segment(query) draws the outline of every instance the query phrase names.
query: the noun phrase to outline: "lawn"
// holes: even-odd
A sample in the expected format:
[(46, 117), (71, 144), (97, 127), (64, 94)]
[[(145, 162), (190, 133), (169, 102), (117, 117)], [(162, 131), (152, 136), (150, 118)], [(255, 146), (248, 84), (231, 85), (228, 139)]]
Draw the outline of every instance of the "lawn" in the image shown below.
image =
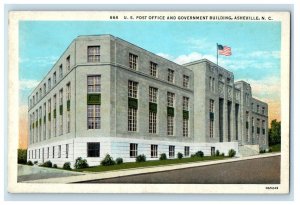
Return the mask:
[(275, 145), (271, 145), (270, 147), (272, 150), (272, 152), (280, 152), (281, 150), (281, 144), (277, 144)]
[(188, 158), (177, 159), (157, 160), (142, 162), (132, 162), (124, 163), (119, 165), (107, 166), (99, 166), (91, 167), (83, 169), (76, 169), (72, 171), (77, 171), (81, 172), (85, 171), (90, 172), (99, 172), (117, 170), (135, 168), (147, 167), (165, 165), (175, 164), (179, 164), (191, 162), (205, 161), (214, 160), (220, 160), (228, 158), (229, 157), (219, 156), (206, 156), (202, 157)]

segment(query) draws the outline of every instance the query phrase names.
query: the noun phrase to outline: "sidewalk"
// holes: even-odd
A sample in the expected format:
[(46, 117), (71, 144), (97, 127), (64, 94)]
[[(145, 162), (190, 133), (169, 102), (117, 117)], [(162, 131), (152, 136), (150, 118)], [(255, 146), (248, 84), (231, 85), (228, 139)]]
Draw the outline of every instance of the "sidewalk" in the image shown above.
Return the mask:
[(236, 158), (232, 158), (223, 160), (216, 161), (194, 162), (181, 164), (167, 165), (152, 167), (134, 168), (132, 169), (120, 170), (92, 173), (91, 172), (82, 174), (83, 175), (65, 177), (53, 178), (34, 180), (23, 182), (26, 183), (58, 183), (63, 184), (72, 183), (95, 180), (110, 178), (125, 176), (141, 174), (147, 173), (151, 173), (165, 171), (180, 169), (195, 167), (205, 166), (217, 164), (227, 163), (245, 160), (270, 157), (276, 156), (280, 156), (282, 153), (265, 153), (267, 154), (262, 154), (254, 156)]

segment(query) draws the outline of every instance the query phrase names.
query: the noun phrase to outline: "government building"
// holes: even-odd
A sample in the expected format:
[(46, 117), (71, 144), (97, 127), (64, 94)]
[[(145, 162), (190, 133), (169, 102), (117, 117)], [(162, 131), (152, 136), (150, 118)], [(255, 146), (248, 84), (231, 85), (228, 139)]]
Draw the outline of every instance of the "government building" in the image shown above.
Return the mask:
[(227, 156), (229, 149), (234, 149), (238, 156), (257, 154), (261, 150), (268, 150), (268, 104), (252, 97), (251, 85), (243, 81), (235, 82), (233, 73), (205, 59), (200, 60), (181, 65), (175, 63), (121, 39), (110, 35), (95, 35), (91, 36), (80, 36), (74, 39), (52, 68), (30, 95), (28, 99), (29, 106), (28, 117), (29, 138), (27, 159), (41, 163), (49, 160), (60, 167), (66, 162), (74, 163), (76, 158), (81, 157), (87, 160), (90, 166), (99, 165), (106, 154), (110, 154), (114, 159), (121, 157), (126, 162), (135, 161), (136, 156), (143, 154), (150, 160), (158, 160), (161, 153), (165, 153), (168, 158), (177, 158), (177, 153), (181, 152), (185, 158), (200, 150), (207, 156), (215, 154), (217, 150)]

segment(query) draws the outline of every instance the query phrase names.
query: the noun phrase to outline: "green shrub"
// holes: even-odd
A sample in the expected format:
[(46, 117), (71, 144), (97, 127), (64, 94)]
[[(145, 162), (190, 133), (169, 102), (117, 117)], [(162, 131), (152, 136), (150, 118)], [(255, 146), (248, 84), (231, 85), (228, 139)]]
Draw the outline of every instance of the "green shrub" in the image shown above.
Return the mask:
[(203, 157), (204, 155), (205, 154), (201, 151), (197, 151), (196, 153), (191, 155), (192, 159), (194, 157)]
[(228, 156), (230, 157), (234, 157), (236, 155), (236, 151), (234, 149), (230, 149), (228, 152)]
[(179, 152), (177, 154), (177, 158), (180, 159), (184, 158), (183, 157), (183, 154)]
[(63, 166), (63, 169), (67, 170), (71, 170), (71, 163), (69, 162), (65, 162)]
[(270, 147), (268, 152), (272, 152), (272, 148)]
[(34, 161), (34, 165), (38, 164), (38, 161)]
[(51, 169), (52, 165), (52, 162), (50, 160), (45, 162), (40, 166), (45, 167), (50, 167)]
[(143, 153), (142, 155), (138, 155), (136, 158), (136, 162), (145, 162), (146, 161), (146, 157)]
[(53, 164), (53, 168), (58, 168), (57, 164)]
[(220, 153), (222, 154), (220, 155), (224, 157), (226, 155), (224, 153)]
[(115, 165), (116, 164), (112, 157), (111, 157), (108, 153), (102, 161), (101, 160), (101, 165), (104, 166), (108, 166)]
[(76, 170), (77, 169), (88, 168), (89, 166), (86, 159), (81, 159), (83, 158), (79, 157), (76, 159), (74, 166)]
[(166, 154), (165, 153), (161, 153), (163, 154), (160, 154), (160, 156), (159, 160), (166, 160), (167, 158)]
[(26, 164), (27, 162), (27, 150), (25, 149), (18, 149), (18, 164)]
[(220, 156), (220, 154), (219, 150), (216, 150), (216, 154), (214, 155), (219, 156)]
[(123, 163), (123, 159), (121, 158), (117, 158), (116, 160), (116, 164), (122, 164)]
[(26, 164), (30, 166), (34, 166), (33, 165), (32, 161), (29, 160)]
[(266, 153), (266, 150), (260, 150), (260, 153)]

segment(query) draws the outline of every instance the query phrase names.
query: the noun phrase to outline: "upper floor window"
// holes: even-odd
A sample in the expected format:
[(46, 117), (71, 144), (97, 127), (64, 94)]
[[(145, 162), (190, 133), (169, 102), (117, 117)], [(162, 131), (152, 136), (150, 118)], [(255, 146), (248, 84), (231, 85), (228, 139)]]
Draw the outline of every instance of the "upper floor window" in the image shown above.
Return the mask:
[(63, 90), (62, 88), (59, 92), (59, 105), (62, 105), (63, 103)]
[(43, 92), (45, 96), (46, 93), (46, 83), (44, 83), (43, 88)]
[(38, 92), (36, 92), (36, 103), (37, 103), (39, 99), (38, 98)]
[(209, 112), (213, 113), (214, 111), (214, 100), (210, 99), (209, 110)]
[(66, 59), (66, 66), (67, 70), (70, 70), (70, 54)]
[(170, 107), (174, 107), (174, 102), (175, 94), (170, 92), (168, 92), (167, 95), (167, 106)]
[(231, 79), (229, 78), (227, 78), (227, 84), (230, 84), (231, 83)]
[(56, 83), (56, 72), (54, 72), (53, 75), (53, 85), (57, 84)]
[(265, 107), (262, 107), (262, 114), (265, 114)]
[(101, 77), (100, 75), (95, 75), (97, 76), (88, 76), (87, 79), (88, 83), (87, 81), (88, 85), (88, 93), (93, 93), (97, 92), (97, 93), (101, 92), (101, 87), (100, 83)]
[(59, 78), (62, 79), (63, 75), (63, 67), (62, 63), (59, 67)]
[(66, 96), (67, 100), (70, 100), (71, 98), (71, 92), (70, 81), (67, 85), (67, 88), (66, 93), (67, 91)]
[(52, 90), (51, 89), (51, 78), (49, 78), (48, 81), (48, 91)]
[(184, 96), (183, 97), (183, 110), (187, 110), (188, 112), (189, 108), (189, 98)]
[(133, 98), (137, 98), (138, 83), (133, 81), (128, 81), (128, 97)]
[(35, 101), (35, 96), (33, 96), (33, 104), (37, 103)]
[(100, 62), (100, 46), (88, 46), (88, 62)]
[(174, 83), (174, 70), (170, 69), (168, 69), (168, 82), (170, 82)]
[(157, 93), (158, 89), (153, 87), (149, 87), (149, 101), (155, 103), (157, 102)]
[(259, 105), (257, 105), (257, 113), (259, 113)]
[(40, 88), (39, 91), (39, 99), (42, 99), (42, 88)]
[(157, 64), (153, 62), (150, 62), (150, 75), (156, 77), (157, 77)]
[(129, 53), (129, 67), (132, 69), (137, 70), (137, 62), (138, 56), (131, 53)]
[(189, 76), (185, 75), (183, 75), (183, 87), (188, 88), (189, 86)]

